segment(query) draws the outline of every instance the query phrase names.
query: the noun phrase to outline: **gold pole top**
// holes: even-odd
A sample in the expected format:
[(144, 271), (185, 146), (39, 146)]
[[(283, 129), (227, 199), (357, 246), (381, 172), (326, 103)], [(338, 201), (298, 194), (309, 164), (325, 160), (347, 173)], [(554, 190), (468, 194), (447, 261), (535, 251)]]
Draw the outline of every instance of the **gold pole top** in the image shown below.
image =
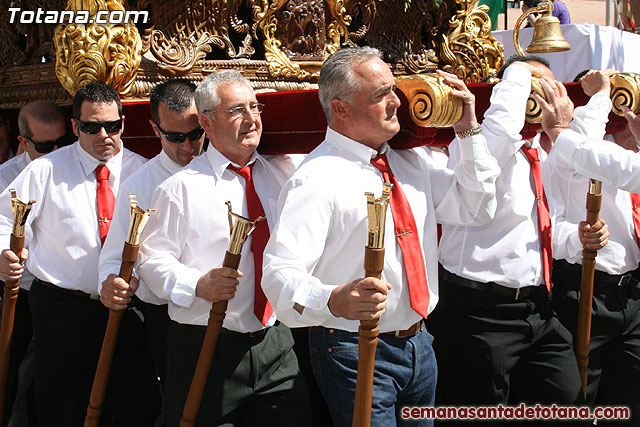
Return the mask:
[(143, 211), (137, 204), (136, 196), (132, 194), (129, 195), (130, 203), (130, 223), (127, 235), (126, 242), (131, 245), (136, 246), (140, 244), (140, 238), (144, 228), (149, 218), (151, 213), (155, 211), (155, 209), (150, 209)]
[(24, 229), (28, 215), (29, 215), (32, 206), (35, 202), (36, 204), (35, 200), (31, 200), (27, 203), (20, 201), (17, 197), (15, 189), (10, 189), (12, 207), (13, 215), (13, 221), (12, 234), (17, 237), (21, 237), (24, 236)]
[(383, 186), (382, 196), (376, 199), (373, 193), (368, 192), (364, 193), (367, 198), (368, 226), (368, 230), (367, 247), (376, 249), (380, 249), (384, 247), (384, 237), (385, 231), (386, 213), (393, 185), (385, 183)]
[[(262, 220), (267, 219), (263, 216), (260, 216), (254, 220), (251, 220), (242, 216), (232, 212), (232, 206), (230, 201), (226, 201), (228, 208), (228, 216), (230, 228), (230, 241), (228, 249), (229, 253), (236, 255), (240, 254), (244, 243), (249, 236), (255, 229), (258, 223)], [(233, 220), (235, 217), (235, 224)]]
[(589, 188), (588, 193), (591, 195), (601, 195), (602, 181), (597, 180), (592, 178), (590, 178), (589, 183)]

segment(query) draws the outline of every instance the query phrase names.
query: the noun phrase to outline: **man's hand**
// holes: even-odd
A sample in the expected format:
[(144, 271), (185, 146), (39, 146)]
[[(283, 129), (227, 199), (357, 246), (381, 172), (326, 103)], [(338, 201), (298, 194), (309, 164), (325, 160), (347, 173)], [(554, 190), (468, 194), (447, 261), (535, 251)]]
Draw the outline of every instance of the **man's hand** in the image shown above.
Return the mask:
[(329, 309), (334, 316), (341, 317), (351, 320), (370, 320), (379, 319), (385, 311), (387, 296), (391, 286), (379, 279), (373, 278), (362, 278), (336, 287), (332, 292), (328, 302)]
[(24, 271), (24, 268), (22, 262), (28, 258), (28, 249), (23, 248), (19, 258), (11, 249), (3, 250), (0, 257), (0, 276), (4, 281), (11, 280), (17, 280), (21, 278)]
[(590, 250), (598, 250), (604, 247), (608, 242), (609, 235), (608, 226), (602, 218), (600, 218), (591, 226), (585, 221), (580, 222), (578, 228), (579, 238), (582, 243), (584, 248)]
[(545, 92), (547, 98), (547, 102), (539, 94), (535, 93), (532, 95), (542, 108), (542, 126), (545, 132), (549, 137), (551, 141), (555, 142), (559, 134), (566, 129), (568, 129), (572, 119), (574, 106), (572, 101), (568, 96), (565, 88), (562, 83), (552, 80), (546, 77), (540, 79), (541, 85)]
[(459, 121), (453, 125), (453, 128), (456, 133), (466, 130), (474, 128), (478, 126), (475, 110), (475, 97), (466, 86), (464, 82), (454, 75), (437, 69), (437, 74), (443, 78), (445, 83), (455, 88), (451, 93), (453, 97), (461, 99), (463, 102), (463, 112)]
[(623, 105), (622, 109), (624, 116), (628, 122), (629, 128), (636, 142), (640, 142), (640, 115), (637, 115), (627, 107)]
[(590, 97), (599, 92), (604, 91), (608, 94), (610, 93), (610, 80), (609, 76), (614, 71), (608, 70), (590, 70), (580, 80), (582, 88), (585, 94)]
[(116, 274), (111, 274), (103, 281), (100, 295), (100, 299), (104, 306), (111, 309), (120, 310), (125, 310), (138, 286), (138, 278), (132, 277), (129, 283), (126, 282)]
[(226, 267), (218, 267), (213, 269), (201, 276), (197, 283), (196, 292), (196, 296), (200, 297), (209, 301), (214, 302), (226, 301), (232, 299), (235, 295), (239, 282), (239, 278), (243, 275), (240, 271)]

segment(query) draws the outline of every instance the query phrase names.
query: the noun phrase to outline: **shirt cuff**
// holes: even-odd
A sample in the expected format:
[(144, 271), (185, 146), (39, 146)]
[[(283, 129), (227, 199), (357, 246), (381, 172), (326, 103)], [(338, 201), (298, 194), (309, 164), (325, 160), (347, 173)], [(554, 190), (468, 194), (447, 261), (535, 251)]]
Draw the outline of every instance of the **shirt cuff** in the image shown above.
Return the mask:
[(192, 269), (182, 272), (181, 277), (185, 278), (179, 282), (176, 282), (171, 292), (170, 299), (174, 304), (189, 309), (193, 303), (196, 297), (196, 291), (197, 283), (202, 274), (199, 270)]

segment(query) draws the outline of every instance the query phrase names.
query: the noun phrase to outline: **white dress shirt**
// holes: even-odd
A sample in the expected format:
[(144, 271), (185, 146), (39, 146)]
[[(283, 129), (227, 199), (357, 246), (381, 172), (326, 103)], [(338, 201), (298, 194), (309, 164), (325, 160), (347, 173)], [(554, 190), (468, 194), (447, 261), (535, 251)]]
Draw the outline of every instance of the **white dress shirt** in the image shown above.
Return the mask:
[[(495, 217), (489, 224), (473, 227), (444, 225), (440, 245), (440, 261), (446, 270), (459, 276), (481, 282), (494, 282), (507, 287), (516, 288), (541, 284), (543, 280), (543, 271), (537, 207), (531, 165), (520, 148), (526, 143), (537, 149), (542, 162), (546, 155), (539, 145), (537, 136), (531, 141), (523, 141), (519, 133), (524, 124), (526, 103), (531, 89), (531, 73), (526, 67), (515, 64), (506, 69), (503, 80), (494, 87), (489, 108), (485, 113), (482, 127), (490, 152), (496, 159), (502, 170), (496, 182), (497, 207)], [(460, 143), (455, 139), (449, 146), (449, 165), (457, 165), (460, 157)]]
[(27, 152), (23, 152), (23, 153), (10, 159), (4, 163), (0, 165), (0, 192), (7, 188), (9, 185), (31, 161), (31, 159)]
[[(585, 201), (589, 183), (589, 176), (577, 172), (575, 164), (567, 160), (555, 147), (544, 164), (545, 182), (548, 197), (553, 200), (554, 236), (554, 259), (564, 259), (573, 264), (581, 264), (583, 246), (579, 239), (578, 224), (586, 218)], [(607, 245), (598, 251), (596, 262), (596, 269), (614, 275), (619, 275), (636, 269), (640, 260), (640, 252), (638, 248), (632, 213), (632, 206), (629, 193), (605, 183), (602, 187), (602, 200), (600, 215), (608, 225), (610, 235)], [(594, 138), (602, 138), (611, 108), (611, 102), (607, 93), (601, 92), (592, 97), (586, 106), (576, 109), (572, 126), (576, 131)], [(612, 137), (607, 135), (606, 140), (615, 145)]]
[(553, 147), (572, 164), (578, 173), (600, 180), (604, 183), (631, 192), (640, 193), (640, 154), (625, 149), (600, 138), (586, 137), (582, 134), (572, 129), (567, 129), (560, 133)]
[[(367, 206), (365, 192), (371, 192), (380, 197), (383, 186), (382, 173), (369, 162), (378, 152), (328, 128), (325, 139), (304, 161), (284, 187), (278, 202), (279, 221), (265, 250), (263, 288), (279, 319), (291, 327), (319, 325), (355, 332), (360, 322), (334, 317), (328, 308), (329, 295), (336, 286), (364, 277), (364, 249), (367, 239)], [(423, 148), (390, 151), (385, 143), (380, 152), (386, 151), (390, 166), (409, 202), (415, 219), (425, 261), (430, 294), (429, 311), (433, 310), (438, 300), (437, 222), (464, 223), (488, 221), (494, 213), (495, 179), (499, 172), (495, 160), (489, 156), (482, 134), (468, 138), (463, 144), (463, 159), (454, 171), (439, 167), (429, 152)], [(411, 308), (401, 251), (396, 241), (392, 213), (388, 207), (385, 228), (385, 262), (381, 278), (392, 286), (380, 325), (380, 331), (405, 330), (422, 317)], [(293, 307), (296, 303), (305, 307), (301, 316)]]
[[(149, 161), (141, 168), (130, 176), (121, 186), (116, 201), (113, 220), (107, 237), (100, 255), (99, 268), (99, 277), (98, 290), (101, 291), (102, 283), (109, 274), (119, 274), (122, 258), (122, 250), (127, 237), (130, 221), (130, 194), (135, 195), (139, 207), (144, 210), (152, 208), (151, 202), (153, 193), (158, 186), (168, 178), (183, 168), (183, 166), (175, 162), (162, 150), (159, 154)], [(142, 301), (157, 305), (167, 304), (167, 300), (159, 297), (149, 290), (144, 281), (140, 280), (135, 293)]]
[[(5, 190), (9, 185), (31, 161), (27, 151), (17, 156), (11, 158), (0, 166), (0, 192)], [(25, 268), (20, 279), (19, 287), (23, 289), (29, 290), (33, 281), (34, 276)]]
[[(151, 216), (143, 233), (139, 259), (138, 272), (141, 278), (156, 295), (169, 301), (169, 315), (172, 320), (183, 324), (207, 325), (212, 302), (196, 296), (196, 286), (199, 278), (213, 268), (221, 266), (230, 241), (227, 201), (231, 201), (233, 212), (248, 217), (245, 196), (245, 179), (226, 168), (232, 162), (210, 145), (205, 154), (195, 159), (186, 167), (162, 183), (154, 193), (152, 205), (156, 210)], [(243, 274), (234, 298), (229, 301), (223, 327), (238, 332), (254, 332), (264, 327), (253, 313), (255, 283), (253, 254), (250, 249), (251, 241), (251, 237), (243, 244), (239, 269)], [(293, 170), (293, 164), (284, 161), (286, 156), (277, 156), (278, 167), (255, 152), (250, 162), (254, 162), (252, 176), (255, 188), (264, 209), (270, 230), (275, 225), (277, 198), (282, 186)], [(274, 325), (275, 318), (274, 314), (266, 326)]]
[[(98, 261), (101, 248), (96, 201), (96, 183), (95, 168), (101, 163), (89, 154), (77, 143), (61, 148), (30, 163), (12, 183), (19, 199), (25, 202), (32, 199), (36, 201), (27, 220), (25, 234), (25, 244), (29, 249), (29, 255), (25, 266), (38, 278), (63, 288), (82, 291), (97, 296)], [(143, 165), (146, 159), (126, 149), (123, 149), (106, 163), (110, 173), (109, 183), (116, 197), (121, 180)], [(12, 225), (10, 193), (5, 189), (0, 195), (0, 236), (4, 248), (8, 248)]]

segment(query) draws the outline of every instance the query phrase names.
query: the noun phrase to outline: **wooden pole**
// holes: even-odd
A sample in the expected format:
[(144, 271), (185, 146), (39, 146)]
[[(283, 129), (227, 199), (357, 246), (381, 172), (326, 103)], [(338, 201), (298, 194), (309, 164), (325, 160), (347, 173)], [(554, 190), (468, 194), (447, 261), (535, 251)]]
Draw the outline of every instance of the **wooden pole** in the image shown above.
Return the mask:
[[(19, 285), (20, 279), (16, 280), (6, 280), (4, 288), (2, 318), (0, 326), (0, 423), (3, 419), (4, 413), (4, 406), (6, 397), (12, 335), (15, 315), (15, 311), (19, 290)], [(10, 239), (10, 248), (15, 254), (19, 255), (24, 247), (24, 235), (20, 236), (16, 236), (12, 233)]]
[[(582, 275), (578, 313), (577, 329), (575, 341), (575, 351), (585, 398), (587, 394), (589, 353), (591, 326), (592, 308), (593, 286), (597, 251), (584, 248), (582, 252)], [(601, 206), (601, 182), (591, 178), (586, 200), (587, 217), (586, 220), (588, 224), (593, 225), (598, 219)]]

